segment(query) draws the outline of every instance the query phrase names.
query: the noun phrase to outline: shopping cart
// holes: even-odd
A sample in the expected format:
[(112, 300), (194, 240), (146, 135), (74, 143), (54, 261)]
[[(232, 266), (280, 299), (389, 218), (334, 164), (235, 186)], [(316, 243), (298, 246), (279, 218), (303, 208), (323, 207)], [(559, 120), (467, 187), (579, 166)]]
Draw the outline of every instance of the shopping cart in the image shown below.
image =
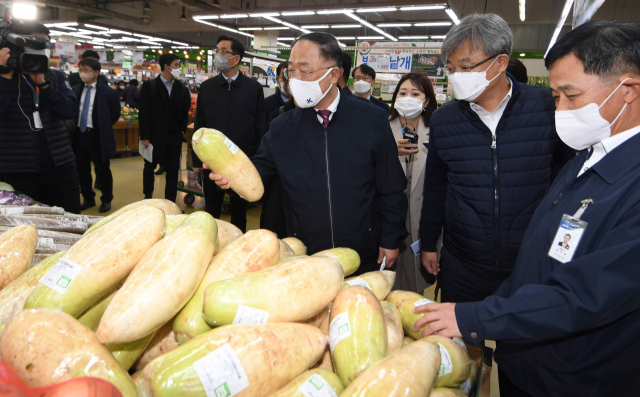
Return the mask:
[[(179, 173), (179, 177), (177, 189), (179, 191), (185, 193), (184, 200), (185, 205), (191, 206), (195, 201), (195, 197), (204, 197), (202, 186), (202, 181), (203, 173), (197, 174), (194, 172), (192, 167), (187, 162), (185, 168), (182, 168), (182, 156), (188, 155), (188, 149), (182, 149)], [(228, 213), (230, 201), (229, 202), (229, 197), (226, 193), (223, 201), (222, 214)]]

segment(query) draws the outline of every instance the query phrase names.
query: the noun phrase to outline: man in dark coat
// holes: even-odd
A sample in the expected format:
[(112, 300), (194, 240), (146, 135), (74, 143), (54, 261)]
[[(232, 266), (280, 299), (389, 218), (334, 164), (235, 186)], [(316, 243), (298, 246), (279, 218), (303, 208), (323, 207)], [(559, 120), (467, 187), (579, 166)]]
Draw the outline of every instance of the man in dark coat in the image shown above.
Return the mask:
[[(82, 83), (82, 81), (78, 72), (74, 72), (69, 75), (68, 80), (71, 87), (75, 86)], [(96, 51), (92, 50), (85, 50), (82, 54), (81, 59), (86, 59), (91, 58), (100, 61), (100, 56)], [(102, 74), (99, 74), (98, 81), (105, 86), (109, 86), (108, 80), (106, 76)]]
[[(266, 114), (264, 104), (264, 96), (262, 86), (256, 81), (240, 72), (238, 66), (244, 54), (244, 47), (238, 39), (223, 35), (218, 37), (215, 59), (215, 67), (221, 74), (203, 82), (198, 95), (194, 130), (204, 127), (221, 131), (248, 156), (252, 156), (256, 153), (266, 129)], [(203, 192), (205, 199), (205, 210), (215, 218), (219, 218), (225, 192), (217, 187), (207, 176), (209, 172), (205, 171), (203, 186)], [(230, 200), (231, 223), (244, 232), (246, 228), (246, 217), (247, 201), (238, 196), (235, 192), (229, 192)], [(193, 164), (197, 171), (203, 166), (194, 151), (193, 156)]]
[(96, 175), (101, 180), (101, 205), (98, 212), (103, 213), (110, 211), (113, 197), (113, 179), (110, 167), (110, 159), (116, 155), (116, 145), (113, 130), (113, 126), (119, 119), (121, 112), (119, 97), (116, 92), (98, 81), (101, 66), (99, 62), (92, 58), (81, 59), (78, 65), (82, 83), (72, 88), (79, 102), (78, 131), (76, 135), (75, 150), (77, 159), (76, 164), (80, 181), (81, 191), (84, 200), (81, 206), (81, 210), (85, 210), (96, 205), (95, 198), (95, 193), (92, 187), (91, 162), (94, 162)]
[(291, 100), (291, 95), (287, 92), (286, 88), (285, 79), (283, 75), (283, 72), (287, 65), (288, 61), (283, 61), (278, 65), (277, 70), (277, 76), (276, 81), (278, 85), (276, 89), (276, 93), (265, 98), (265, 111), (268, 118), (272, 113)]
[[(66, 211), (79, 214), (80, 210), (79, 184), (70, 134), (65, 122), (75, 119), (78, 111), (78, 102), (63, 73), (52, 69), (44, 73), (20, 73), (7, 69), (6, 65), (11, 51), (3, 47), (0, 51), (0, 171), (5, 182), (34, 199), (47, 205), (63, 207)], [(49, 31), (43, 24), (13, 20), (14, 33), (26, 35), (37, 35), (48, 38)], [(34, 115), (37, 111), (42, 125), (37, 124)]]
[(128, 107), (135, 108), (139, 108), (139, 102), (140, 92), (138, 87), (139, 83), (137, 79), (131, 79), (128, 85), (125, 89), (123, 95), (123, 100)]
[(389, 111), (389, 106), (379, 99), (372, 96), (371, 93), (375, 84), (376, 73), (374, 69), (364, 63), (363, 65), (358, 66), (353, 70), (352, 75), (354, 83), (354, 88), (356, 92), (356, 96), (368, 99), (375, 105), (379, 107), (388, 113)]
[(143, 192), (146, 198), (152, 198), (154, 187), (154, 171), (158, 164), (162, 164), (166, 171), (165, 199), (175, 202), (177, 195), (177, 187), (183, 138), (188, 122), (188, 114), (191, 104), (190, 93), (186, 86), (179, 81), (180, 71), (179, 58), (173, 54), (163, 54), (159, 59), (162, 74), (156, 78), (143, 83), (140, 92), (139, 123), (141, 144), (146, 147), (153, 146), (152, 157), (152, 163), (144, 159), (143, 184)]

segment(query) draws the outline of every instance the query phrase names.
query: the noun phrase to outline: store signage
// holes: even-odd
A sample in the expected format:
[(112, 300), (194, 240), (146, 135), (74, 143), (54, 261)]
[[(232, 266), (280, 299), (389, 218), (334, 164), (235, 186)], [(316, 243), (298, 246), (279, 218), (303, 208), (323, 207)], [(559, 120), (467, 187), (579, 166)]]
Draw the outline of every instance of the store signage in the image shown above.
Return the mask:
[(113, 62), (116, 63), (123, 63), (124, 61), (124, 55), (122, 52), (118, 51), (119, 52), (115, 52), (114, 55)]
[(142, 64), (144, 61), (144, 57), (143, 52), (134, 52), (133, 55), (133, 64), (137, 64), (135, 65)]
[(57, 41), (54, 45), (55, 45), (54, 50), (54, 55), (71, 56), (75, 55), (75, 43), (73, 43)]
[(366, 64), (374, 68), (377, 72), (396, 73), (419, 72), (424, 73), (430, 77), (439, 78), (443, 78), (442, 68), (444, 65), (440, 54), (441, 42), (358, 42), (357, 45), (362, 48), (357, 51), (356, 58), (356, 65)]

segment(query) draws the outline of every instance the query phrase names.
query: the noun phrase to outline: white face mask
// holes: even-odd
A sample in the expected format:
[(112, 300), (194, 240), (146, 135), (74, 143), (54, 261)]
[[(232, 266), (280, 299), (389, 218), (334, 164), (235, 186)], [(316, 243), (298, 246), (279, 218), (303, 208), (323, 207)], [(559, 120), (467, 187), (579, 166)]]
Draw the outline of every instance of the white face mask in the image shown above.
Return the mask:
[(403, 97), (397, 98), (393, 106), (400, 115), (406, 119), (411, 119), (417, 117), (423, 110), (423, 104), (425, 101), (418, 98), (405, 96), (407, 97)]
[(175, 79), (179, 79), (181, 75), (181, 72), (179, 68), (175, 68), (177, 69), (172, 69), (170, 72), (174, 78)]
[(79, 73), (79, 75), (81, 79), (85, 84), (89, 84), (93, 81), (94, 75), (91, 73)]
[(576, 150), (583, 150), (611, 136), (611, 126), (613, 126), (626, 108), (627, 104), (626, 102), (616, 118), (611, 124), (602, 117), (599, 110), (623, 84), (628, 79), (624, 79), (617, 87), (605, 100), (599, 107), (596, 103), (591, 103), (581, 108), (573, 110), (557, 111), (555, 113), (556, 130), (561, 140), (568, 146)]
[(498, 58), (496, 57), (487, 70), (482, 72), (465, 72), (467, 73), (457, 72), (448, 76), (449, 82), (451, 83), (456, 99), (471, 102), (477, 99), (491, 82), (502, 73), (498, 73), (492, 80), (487, 80), (486, 76), (488, 71)]
[(354, 82), (354, 88), (357, 94), (364, 94), (368, 93), (371, 89), (371, 83), (368, 82), (363, 80), (359, 80), (359, 81)]
[(320, 83), (325, 77), (329, 75), (333, 68), (330, 68), (321, 78), (315, 81), (303, 81), (296, 79), (289, 79), (289, 87), (298, 107), (303, 108), (308, 108), (316, 106), (326, 95), (331, 89), (333, 84), (330, 85), (326, 92), (322, 92), (320, 85)]

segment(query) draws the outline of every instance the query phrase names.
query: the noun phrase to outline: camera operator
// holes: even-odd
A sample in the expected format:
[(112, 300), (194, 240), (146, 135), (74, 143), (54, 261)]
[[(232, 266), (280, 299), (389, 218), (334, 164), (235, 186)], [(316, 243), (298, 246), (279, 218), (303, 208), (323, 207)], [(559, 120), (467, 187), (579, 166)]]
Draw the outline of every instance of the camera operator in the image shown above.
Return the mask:
[[(79, 181), (69, 132), (63, 120), (75, 119), (78, 109), (78, 102), (63, 73), (48, 68), (44, 73), (18, 72), (10, 61), (11, 53), (10, 48), (0, 48), (0, 170), (6, 182), (35, 200), (48, 205), (63, 207), (66, 211), (79, 214), (80, 208)], [(11, 33), (18, 35), (29, 35), (40, 36), (49, 39), (49, 30), (41, 24), (33, 22), (23, 22), (12, 20)], [(33, 54), (46, 55), (45, 50), (34, 50), (28, 47), (24, 47), (25, 54)]]

